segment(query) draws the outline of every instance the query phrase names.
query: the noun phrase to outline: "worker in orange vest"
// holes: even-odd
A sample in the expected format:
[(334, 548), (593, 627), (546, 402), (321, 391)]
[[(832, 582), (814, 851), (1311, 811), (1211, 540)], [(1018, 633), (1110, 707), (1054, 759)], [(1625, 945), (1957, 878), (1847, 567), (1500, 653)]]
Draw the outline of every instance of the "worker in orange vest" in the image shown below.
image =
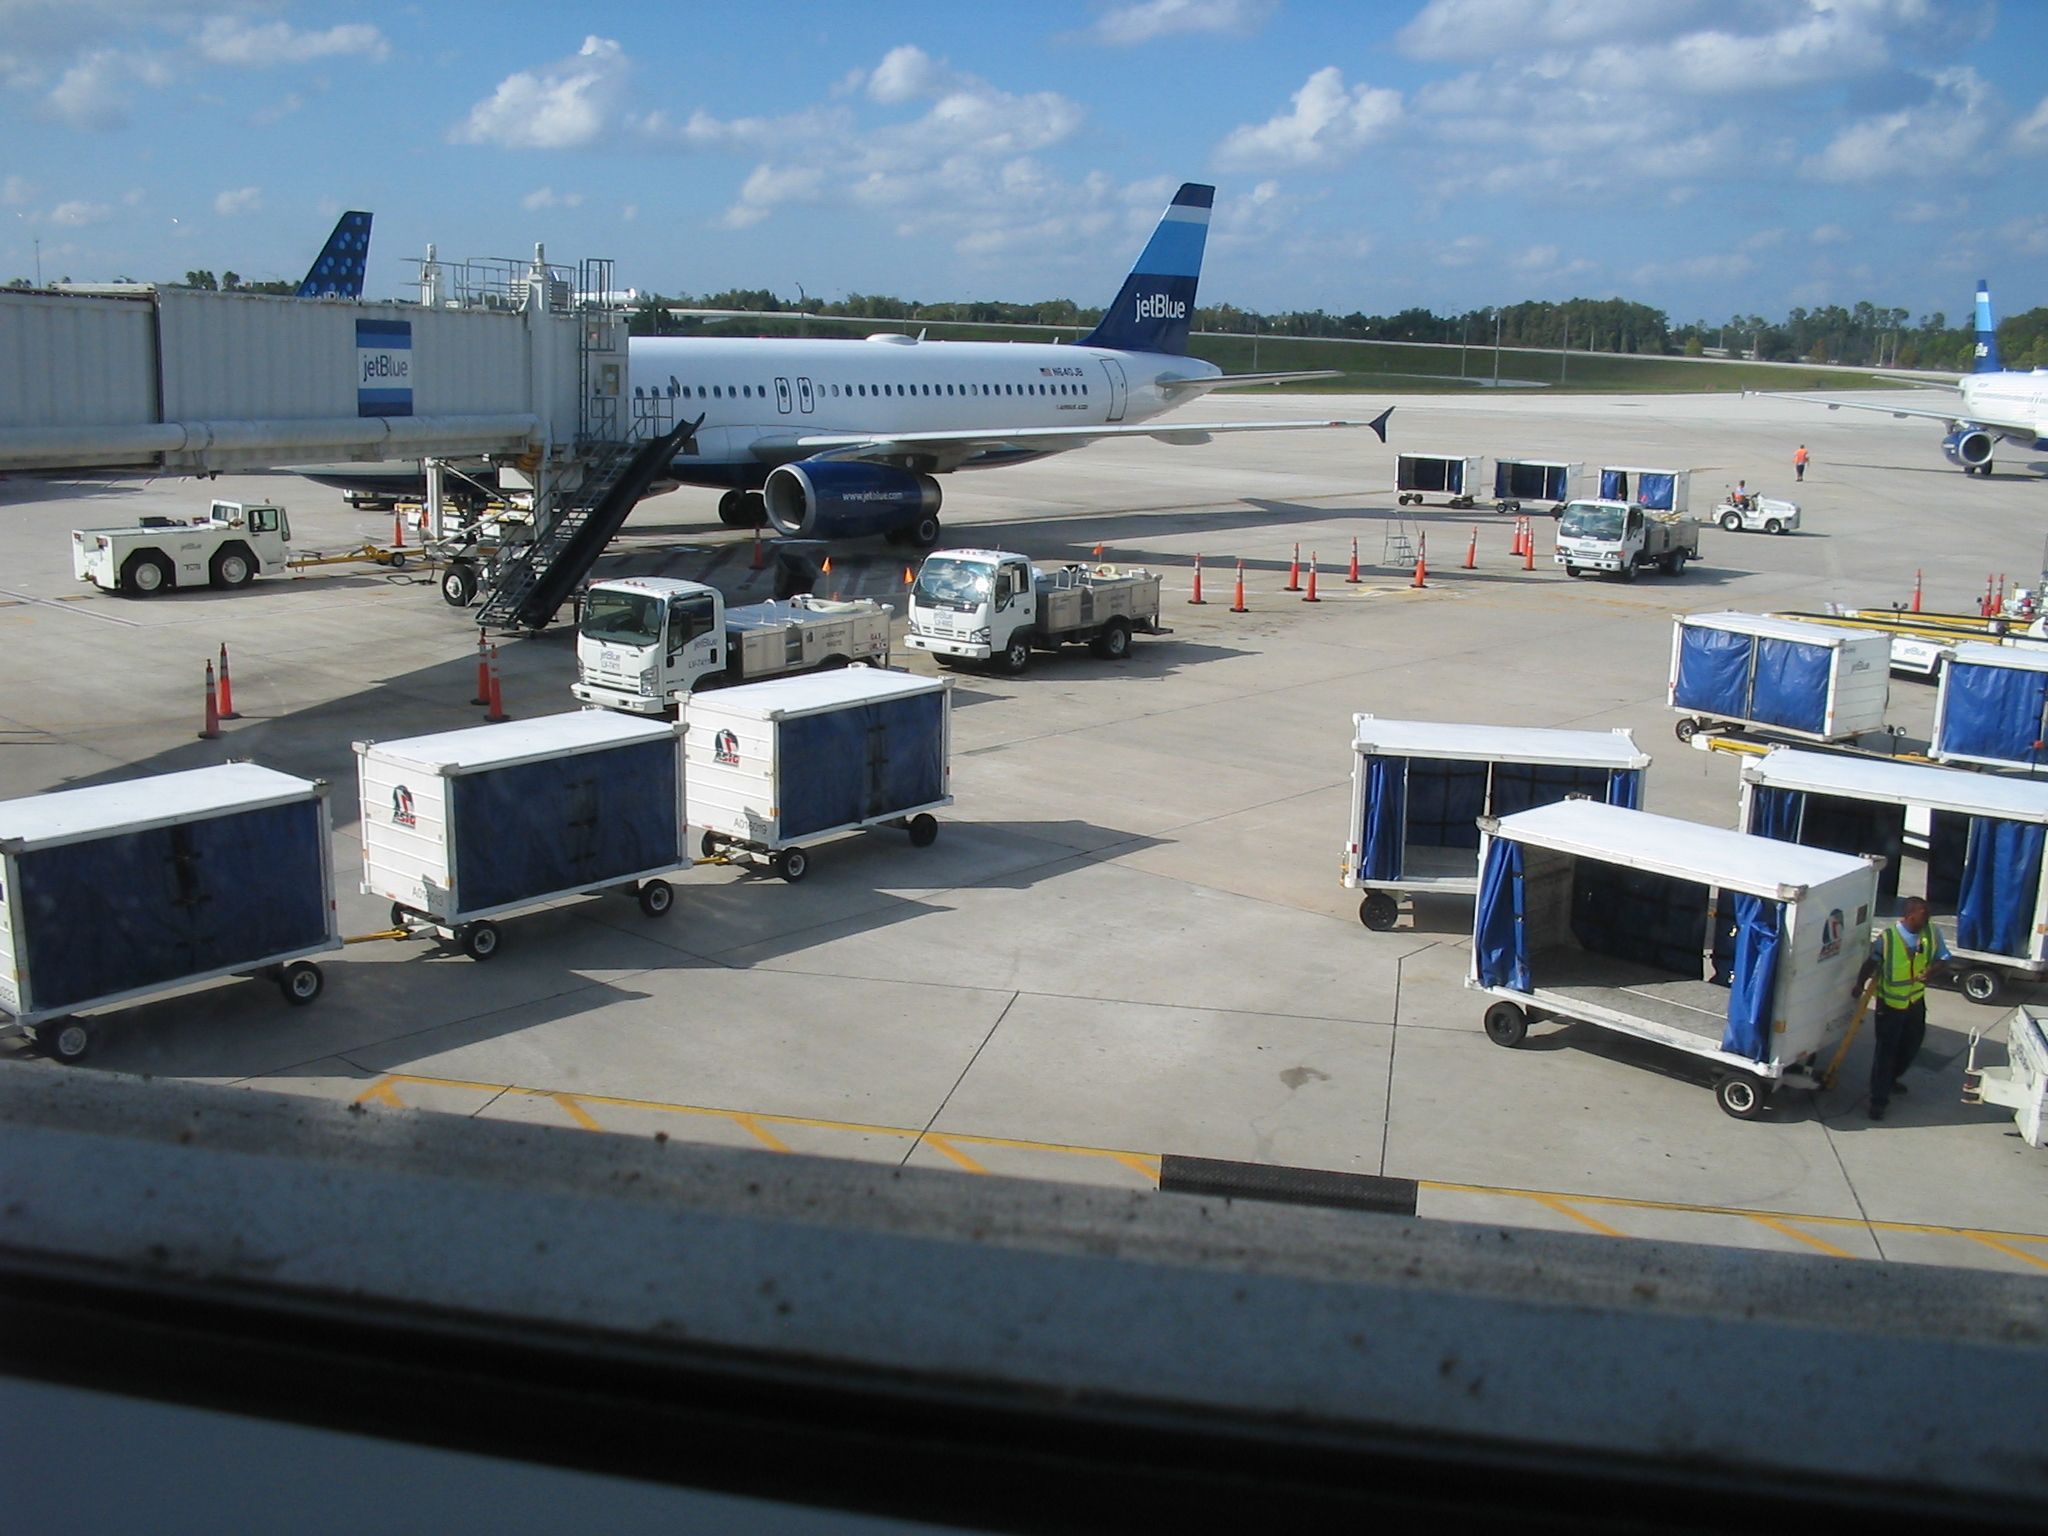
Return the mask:
[(1804, 472), (1808, 461), (1808, 451), (1803, 442), (1796, 450), (1793, 458), (1796, 480), (1803, 481)]

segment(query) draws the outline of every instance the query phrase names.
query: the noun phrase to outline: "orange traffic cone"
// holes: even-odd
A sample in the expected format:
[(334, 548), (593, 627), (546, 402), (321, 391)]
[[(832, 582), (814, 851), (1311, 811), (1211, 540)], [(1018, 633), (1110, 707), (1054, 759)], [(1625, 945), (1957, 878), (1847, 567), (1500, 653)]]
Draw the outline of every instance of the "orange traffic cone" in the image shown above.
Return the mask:
[(1321, 600), (1317, 594), (1317, 563), (1315, 554), (1312, 550), (1309, 562), (1308, 571), (1307, 589), (1303, 601), (1307, 603), (1317, 603)]
[(471, 701), (474, 706), (488, 706), (490, 702), (490, 682), (488, 646), (484, 635), (480, 630), (478, 638), (478, 647), (476, 663), (476, 680), (475, 695)]
[(1191, 605), (1205, 605), (1202, 589), (1202, 575), (1201, 556), (1198, 552), (1194, 558), (1194, 568), (1192, 593), (1187, 602)]
[(764, 569), (764, 554), (760, 528), (757, 524), (753, 531), (751, 564), (750, 569), (756, 571)]
[(1522, 529), (1522, 523), (1520, 517), (1516, 517), (1512, 526), (1511, 534), (1510, 553), (1511, 557), (1519, 557), (1521, 553)]
[(1230, 612), (1240, 614), (1248, 612), (1245, 599), (1244, 562), (1239, 557), (1236, 567), (1236, 576), (1233, 602)]
[(1298, 541), (1293, 547), (1293, 553), (1291, 558), (1289, 580), (1284, 590), (1290, 592), (1300, 592), (1302, 588), (1300, 577), (1300, 565), (1299, 546)]
[(1361, 581), (1359, 564), (1358, 541), (1355, 535), (1351, 542), (1351, 548), (1349, 572), (1346, 578), (1347, 584), (1357, 584)]
[(405, 548), (404, 533), (404, 519), (402, 513), (394, 510), (393, 541), (392, 548), (401, 549)]
[(219, 738), (220, 732), (215, 679), (213, 664), (210, 658), (206, 664), (205, 680), (204, 717), (203, 729), (197, 734), (197, 739), (210, 740)]
[(1464, 568), (1469, 570), (1476, 569), (1477, 529), (1475, 524), (1473, 528), (1464, 564)]
[(1414, 572), (1412, 587), (1419, 590), (1426, 586), (1426, 534), (1419, 539), (1418, 552)]
[(903, 569), (903, 585), (907, 588), (911, 587), (914, 583), (915, 578), (913, 570), (910, 565), (906, 564)]
[(1534, 565), (1534, 546), (1533, 523), (1525, 531), (1523, 547), (1524, 564), (1522, 568), (1526, 571), (1533, 571)]
[(1916, 569), (1915, 580), (1910, 607), (1910, 612), (1917, 613), (1922, 612), (1922, 572)]
[(223, 641), (220, 646), (217, 694), (217, 711), (220, 720), (225, 721), (242, 718), (234, 708), (227, 647)]
[(501, 723), (510, 718), (503, 709), (499, 660), (497, 646), (491, 645), (489, 653), (488, 698), (489, 706), (486, 718), (487, 723)]

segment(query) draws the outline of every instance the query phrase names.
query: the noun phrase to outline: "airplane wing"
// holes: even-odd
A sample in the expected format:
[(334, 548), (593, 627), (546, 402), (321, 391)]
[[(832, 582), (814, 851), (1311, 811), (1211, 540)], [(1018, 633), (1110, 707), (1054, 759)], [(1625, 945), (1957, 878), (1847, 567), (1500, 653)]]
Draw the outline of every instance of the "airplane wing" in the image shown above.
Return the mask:
[(1200, 444), (1221, 433), (1368, 427), (1384, 442), (1392, 407), (1370, 422), (1323, 420), (1230, 422), (1161, 422), (1083, 427), (1024, 427), (1001, 432), (985, 429), (877, 434), (806, 433), (761, 438), (751, 446), (756, 459), (779, 464), (809, 458), (890, 464), (943, 473), (974, 463), (994, 463), (1061, 452), (1115, 437), (1147, 437), (1179, 445)]
[(1882, 412), (1901, 419), (1916, 417), (1937, 420), (1952, 424), (1965, 423), (1970, 419), (1953, 410), (1937, 410), (1907, 406), (1898, 406), (1862, 401), (1838, 400), (1792, 392), (1745, 390), (1744, 396), (1754, 395), (1764, 398), (1778, 398), (1825, 406), (1831, 410), (1848, 408)]
[(1219, 388), (1332, 378), (1341, 376), (1341, 370), (1325, 369), (1305, 371), (1268, 372), (1161, 380), (1158, 386), (1171, 398), (1178, 399), (1198, 396)]

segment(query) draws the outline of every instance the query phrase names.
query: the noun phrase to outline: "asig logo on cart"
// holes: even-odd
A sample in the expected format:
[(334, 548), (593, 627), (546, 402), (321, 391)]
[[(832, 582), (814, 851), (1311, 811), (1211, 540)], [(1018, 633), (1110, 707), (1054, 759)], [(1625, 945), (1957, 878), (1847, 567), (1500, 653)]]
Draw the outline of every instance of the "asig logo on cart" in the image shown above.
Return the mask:
[(1834, 957), (1841, 952), (1844, 926), (1844, 915), (1840, 909), (1833, 909), (1822, 926), (1821, 935), (1822, 940), (1818, 958), (1824, 961)]
[(392, 796), (392, 820), (395, 825), (411, 828), (417, 826), (413, 797), (407, 787), (400, 785), (394, 788)]
[(728, 728), (720, 731), (714, 740), (714, 759), (718, 764), (736, 766), (739, 762), (739, 744), (735, 733)]

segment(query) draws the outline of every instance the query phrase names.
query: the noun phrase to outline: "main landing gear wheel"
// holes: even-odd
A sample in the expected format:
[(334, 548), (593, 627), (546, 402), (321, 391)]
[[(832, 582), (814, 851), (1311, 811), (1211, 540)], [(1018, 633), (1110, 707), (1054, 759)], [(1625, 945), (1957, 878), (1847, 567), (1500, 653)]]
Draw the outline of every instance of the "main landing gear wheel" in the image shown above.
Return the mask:
[(1720, 1078), (1714, 1085), (1716, 1101), (1724, 1112), (1737, 1119), (1748, 1120), (1758, 1118), (1764, 1111), (1769, 1099), (1759, 1079), (1739, 1071)]
[(1390, 931), (1395, 927), (1399, 916), (1398, 904), (1392, 896), (1382, 892), (1368, 892), (1362, 900), (1359, 911), (1360, 922), (1368, 929), (1377, 932)]
[(2003, 979), (1997, 972), (1984, 968), (1975, 968), (1963, 973), (1960, 979), (1961, 990), (1973, 1002), (1989, 1005), (1997, 1002), (2002, 991)]
[(771, 871), (786, 882), (793, 884), (802, 881), (808, 873), (809, 865), (808, 855), (801, 848), (788, 848), (780, 851), (773, 856), (771, 862)]
[(1529, 1022), (1526, 1012), (1518, 1005), (1504, 1001), (1497, 1001), (1488, 1007), (1484, 1016), (1483, 1023), (1486, 1034), (1493, 1043), (1508, 1048), (1518, 1047), (1526, 1037)]
[(457, 931), (457, 940), (464, 952), (475, 960), (484, 961), (493, 957), (498, 951), (500, 943), (499, 931), (493, 923), (486, 921), (479, 921), (464, 926)]
[(913, 847), (922, 848), (932, 845), (938, 836), (939, 827), (935, 818), (924, 812), (910, 818), (907, 826), (908, 836)]
[(280, 989), (286, 1001), (293, 1006), (305, 1006), (317, 998), (324, 988), (324, 975), (318, 966), (308, 961), (297, 961), (286, 966), (278, 977)]
[(640, 886), (637, 893), (638, 903), (644, 915), (650, 918), (663, 916), (672, 908), (674, 897), (673, 889), (665, 881), (653, 880)]

